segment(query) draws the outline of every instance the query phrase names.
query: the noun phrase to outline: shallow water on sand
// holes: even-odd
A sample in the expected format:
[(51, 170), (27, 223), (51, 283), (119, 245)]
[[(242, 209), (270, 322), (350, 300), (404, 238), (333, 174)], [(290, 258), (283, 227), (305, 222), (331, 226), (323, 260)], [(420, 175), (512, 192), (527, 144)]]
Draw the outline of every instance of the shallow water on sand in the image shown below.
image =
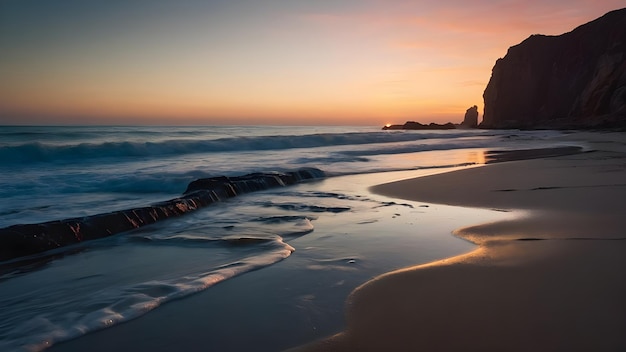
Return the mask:
[(467, 224), (467, 219), (490, 221), (511, 215), (496, 211), (462, 208), (398, 200), (368, 193), (367, 188), (375, 183), (385, 182), (418, 175), (419, 171), (338, 177), (288, 188), (262, 195), (269, 196), (274, 204), (288, 204), (292, 197), (314, 199), (316, 206), (324, 206), (324, 197), (332, 199), (335, 206), (350, 208), (345, 211), (317, 213), (317, 219), (313, 220), (316, 231), (284, 240), (296, 250), (288, 259), (273, 265), (224, 282), (196, 295), (170, 303), (136, 320), (58, 346), (52, 351), (79, 351), (88, 348), (95, 351), (110, 350), (121, 344), (128, 350), (145, 349), (156, 351), (169, 351), (173, 346), (188, 351), (218, 350), (223, 351), (275, 351), (311, 341), (339, 331), (343, 326), (343, 309), (346, 298), (354, 288), (375, 276), (391, 270), (451, 256), (473, 250), (474, 245), (451, 235), (451, 230)]

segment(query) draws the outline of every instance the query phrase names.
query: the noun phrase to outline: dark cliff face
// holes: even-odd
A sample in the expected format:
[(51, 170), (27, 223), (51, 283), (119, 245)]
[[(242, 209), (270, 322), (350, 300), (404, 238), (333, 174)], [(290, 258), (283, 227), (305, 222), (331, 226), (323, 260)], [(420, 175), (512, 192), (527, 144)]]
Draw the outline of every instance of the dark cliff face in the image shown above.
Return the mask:
[(498, 59), (493, 69), (491, 78), (483, 94), (485, 108), (481, 127), (488, 128), (573, 128), (626, 127), (626, 8), (611, 12), (568, 33), (558, 36), (533, 35), (519, 44), (510, 48), (504, 58)]

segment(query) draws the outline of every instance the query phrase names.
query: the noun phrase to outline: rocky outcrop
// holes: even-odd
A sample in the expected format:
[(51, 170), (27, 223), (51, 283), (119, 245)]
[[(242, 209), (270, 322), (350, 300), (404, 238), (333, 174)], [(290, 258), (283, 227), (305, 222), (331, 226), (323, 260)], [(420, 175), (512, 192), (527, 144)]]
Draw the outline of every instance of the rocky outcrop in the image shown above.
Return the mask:
[(106, 237), (141, 227), (165, 219), (182, 215), (213, 203), (245, 193), (277, 187), (292, 185), (307, 180), (325, 177), (323, 171), (312, 168), (306, 168), (297, 171), (284, 173), (257, 173), (234, 177), (219, 177), (195, 180), (189, 184), (183, 196), (163, 202), (144, 207), (124, 210), (79, 218), (68, 219), (35, 224), (20, 224), (0, 229), (0, 261), (38, 253), (85, 241)]
[(422, 124), (418, 122), (412, 121), (408, 121), (402, 125), (387, 125), (382, 128), (384, 130), (445, 130), (454, 129), (457, 127), (453, 123), (449, 122), (445, 124), (429, 123), (431, 124)]
[(478, 107), (475, 105), (466, 110), (463, 122), (458, 126), (461, 128), (474, 128), (478, 127)]
[(557, 36), (533, 35), (519, 44), (510, 48), (504, 58), (498, 59), (493, 69), (491, 78), (484, 92), (484, 115), (480, 127), (489, 128), (593, 128), (626, 126), (626, 9), (620, 9), (609, 13), (570, 32)]
[(387, 125), (382, 128), (384, 130), (447, 130), (459, 128), (474, 128), (478, 127), (478, 107), (474, 105), (467, 110), (465, 114), (464, 119), (462, 123), (457, 125), (451, 122), (443, 124), (432, 123), (428, 124), (423, 124), (418, 122), (412, 121), (406, 121), (404, 125), (395, 124), (391, 125)]

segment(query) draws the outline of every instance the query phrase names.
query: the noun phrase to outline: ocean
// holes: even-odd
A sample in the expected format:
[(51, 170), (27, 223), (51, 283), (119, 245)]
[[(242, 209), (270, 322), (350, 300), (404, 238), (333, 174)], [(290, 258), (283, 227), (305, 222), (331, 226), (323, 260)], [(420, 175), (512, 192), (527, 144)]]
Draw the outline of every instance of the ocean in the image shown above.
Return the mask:
[[(150, 313), (155, 314), (178, 301), (213, 291), (212, 301), (227, 300), (232, 293), (264, 300), (245, 319), (268, 327), (255, 327), (257, 338), (244, 342), (232, 335), (232, 313), (224, 307), (213, 307), (207, 324), (213, 350), (248, 350), (253, 343), (257, 350), (278, 350), (336, 332), (342, 328), (342, 305), (350, 291), (372, 277), (394, 269), (447, 257), (471, 250), (473, 245), (449, 235), (453, 229), (471, 224), (472, 219), (489, 220), (506, 216), (502, 212), (409, 202), (371, 194), (367, 188), (378, 183), (485, 164), (489, 151), (539, 148), (578, 144), (557, 139), (565, 132), (501, 130), (384, 131), (377, 127), (331, 126), (314, 127), (260, 126), (122, 126), (0, 126), (0, 228), (91, 216), (147, 206), (180, 197), (193, 180), (221, 176), (234, 177), (256, 173), (285, 173), (312, 167), (322, 171), (323, 177), (294, 184), (246, 193), (214, 203), (191, 212), (108, 237), (80, 243), (0, 263), (0, 351), (40, 351), (58, 343), (117, 326)], [(288, 337), (280, 339), (268, 332), (270, 328)], [(218, 297), (222, 284), (226, 293)]]

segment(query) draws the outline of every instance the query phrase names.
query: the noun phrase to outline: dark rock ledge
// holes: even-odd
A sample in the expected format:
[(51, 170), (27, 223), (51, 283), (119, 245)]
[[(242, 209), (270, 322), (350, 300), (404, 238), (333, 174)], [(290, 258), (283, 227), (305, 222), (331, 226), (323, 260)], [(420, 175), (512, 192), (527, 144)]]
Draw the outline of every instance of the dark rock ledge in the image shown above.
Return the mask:
[(292, 185), (300, 182), (324, 177), (323, 171), (311, 168), (306, 168), (297, 171), (284, 173), (255, 173), (237, 177), (220, 177), (201, 179), (191, 182), (181, 197), (148, 206), (77, 218), (73, 218), (34, 224), (20, 224), (0, 229), (0, 261), (31, 255), (81, 242), (110, 236), (138, 228), (165, 219), (182, 215), (222, 200), (246, 193), (278, 187)]

